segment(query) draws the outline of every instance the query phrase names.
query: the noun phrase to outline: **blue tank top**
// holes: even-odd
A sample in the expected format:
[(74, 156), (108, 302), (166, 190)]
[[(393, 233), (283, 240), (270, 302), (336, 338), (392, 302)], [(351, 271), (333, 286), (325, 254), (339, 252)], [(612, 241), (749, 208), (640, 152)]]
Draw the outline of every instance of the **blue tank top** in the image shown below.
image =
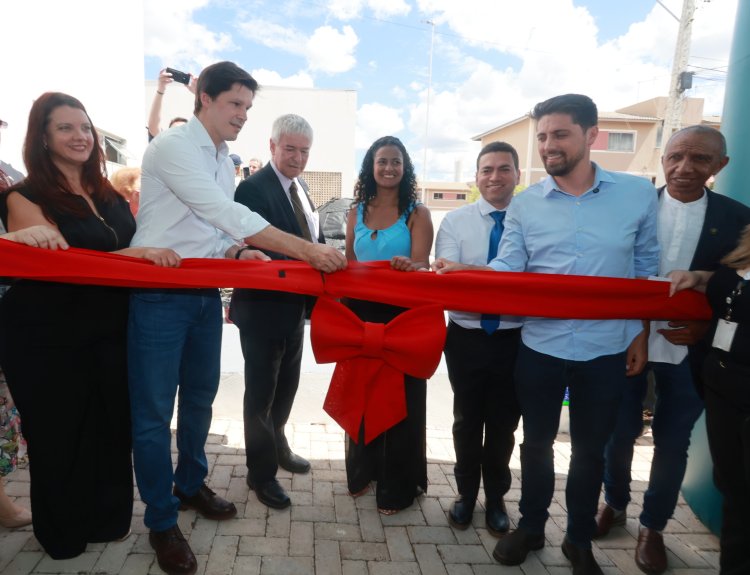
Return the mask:
[(358, 261), (370, 261), (389, 260), (395, 256), (411, 257), (411, 235), (406, 223), (409, 216), (416, 206), (412, 204), (398, 219), (394, 224), (385, 229), (376, 231), (368, 228), (363, 221), (363, 204), (357, 204), (357, 217), (354, 232), (354, 251)]

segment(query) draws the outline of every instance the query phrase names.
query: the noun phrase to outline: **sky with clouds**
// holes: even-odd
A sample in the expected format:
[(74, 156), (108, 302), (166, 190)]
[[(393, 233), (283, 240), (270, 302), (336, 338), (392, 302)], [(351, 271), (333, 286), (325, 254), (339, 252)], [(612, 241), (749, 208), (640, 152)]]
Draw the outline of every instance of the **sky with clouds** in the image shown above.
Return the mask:
[[(634, 0), (241, 0), (161, 0), (145, 2), (145, 61), (147, 78), (155, 78), (162, 67), (169, 66), (197, 73), (206, 65), (225, 58), (241, 65), (262, 84), (357, 90), (357, 159), (373, 140), (388, 133), (402, 138), (421, 176), (426, 140), (428, 180), (453, 180), (456, 162), (462, 162), (464, 178), (471, 178), (478, 144), (470, 138), (526, 113), (537, 102), (560, 93), (575, 92), (589, 94), (605, 112), (668, 93), (678, 26), (672, 14), (681, 15), (682, 0)], [(689, 96), (705, 98), (704, 113), (720, 115), (738, 0), (697, 0), (688, 68), (696, 73)], [(252, 111), (246, 129), (252, 129)]]

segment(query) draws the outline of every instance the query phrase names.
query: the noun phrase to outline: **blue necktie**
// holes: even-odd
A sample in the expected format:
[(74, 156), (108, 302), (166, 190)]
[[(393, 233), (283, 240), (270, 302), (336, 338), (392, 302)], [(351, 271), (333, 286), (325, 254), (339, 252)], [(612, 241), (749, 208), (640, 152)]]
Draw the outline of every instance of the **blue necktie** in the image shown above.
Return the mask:
[[(490, 234), (487, 261), (488, 263), (496, 257), (499, 243), (504, 229), (503, 222), (505, 216), (505, 212), (496, 211), (489, 213), (495, 222)], [(481, 320), (480, 324), (487, 334), (491, 334), (496, 331), (500, 323), (499, 315), (493, 314), (482, 314)]]

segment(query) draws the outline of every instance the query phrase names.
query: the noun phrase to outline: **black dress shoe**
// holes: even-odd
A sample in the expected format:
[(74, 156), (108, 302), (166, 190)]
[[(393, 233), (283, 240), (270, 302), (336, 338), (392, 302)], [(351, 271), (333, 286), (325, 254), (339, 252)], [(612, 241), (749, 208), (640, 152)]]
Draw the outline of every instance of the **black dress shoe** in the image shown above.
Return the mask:
[(486, 510), (485, 517), (486, 526), (491, 535), (497, 537), (501, 537), (508, 532), (510, 525), (509, 519), (503, 499), (502, 498), (498, 501), (494, 502), (486, 502), (485, 505)]
[(195, 495), (189, 497), (183, 494), (175, 487), (174, 494), (180, 501), (180, 509), (195, 509), (206, 518), (214, 520), (224, 520), (232, 518), (236, 516), (237, 510), (234, 504), (220, 497), (204, 484), (203, 484)]
[(460, 530), (466, 530), (470, 525), (472, 520), (474, 507), (475, 507), (475, 499), (472, 499), (459, 496), (453, 503), (450, 508), (448, 514), (448, 520), (450, 525)]
[(304, 474), (309, 472), (311, 468), (310, 462), (288, 450), (290, 449), (277, 451), (277, 455), (278, 465), (282, 468), (292, 473), (300, 474)]
[(193, 553), (178, 526), (176, 525), (164, 531), (150, 531), (149, 536), (149, 541), (156, 554), (158, 563), (161, 569), (169, 575), (193, 575), (197, 569), (197, 562)]
[(542, 549), (545, 543), (544, 534), (532, 534), (521, 528), (519, 528), (500, 539), (493, 552), (493, 557), (499, 562), (504, 565), (517, 565), (522, 564), (530, 551)]
[(572, 571), (573, 575), (602, 575), (604, 574), (594, 558), (593, 553), (591, 549), (585, 549), (578, 547), (571, 543), (567, 537), (565, 537), (562, 544), (562, 551), (564, 555), (571, 563), (573, 567)]
[(257, 485), (248, 478), (246, 481), (249, 488), (254, 490), (259, 501), (269, 507), (277, 509), (283, 509), (291, 505), (291, 500), (283, 488), (275, 478), (269, 481)]

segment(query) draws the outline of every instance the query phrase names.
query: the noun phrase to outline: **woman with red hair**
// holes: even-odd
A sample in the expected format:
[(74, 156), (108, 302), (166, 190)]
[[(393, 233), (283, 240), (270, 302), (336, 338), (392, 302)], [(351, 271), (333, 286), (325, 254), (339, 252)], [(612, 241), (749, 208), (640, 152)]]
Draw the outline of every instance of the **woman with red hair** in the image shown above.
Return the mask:
[[(23, 280), (14, 283), (0, 303), (0, 363), (24, 423), (30, 461), (31, 501), (34, 533), (46, 552), (56, 560), (81, 555), (88, 543), (112, 541), (126, 536), (130, 528), (133, 499), (126, 352), (126, 333), (129, 293), (123, 288), (74, 285)], [(128, 247), (136, 226), (127, 203), (106, 180), (104, 159), (96, 131), (82, 103), (63, 93), (44, 93), (31, 108), (23, 154), (29, 176), (0, 196), (0, 217), (10, 233), (35, 225), (48, 225), (59, 231), (70, 246), (141, 257), (160, 265), (179, 266), (179, 257), (171, 250)]]

